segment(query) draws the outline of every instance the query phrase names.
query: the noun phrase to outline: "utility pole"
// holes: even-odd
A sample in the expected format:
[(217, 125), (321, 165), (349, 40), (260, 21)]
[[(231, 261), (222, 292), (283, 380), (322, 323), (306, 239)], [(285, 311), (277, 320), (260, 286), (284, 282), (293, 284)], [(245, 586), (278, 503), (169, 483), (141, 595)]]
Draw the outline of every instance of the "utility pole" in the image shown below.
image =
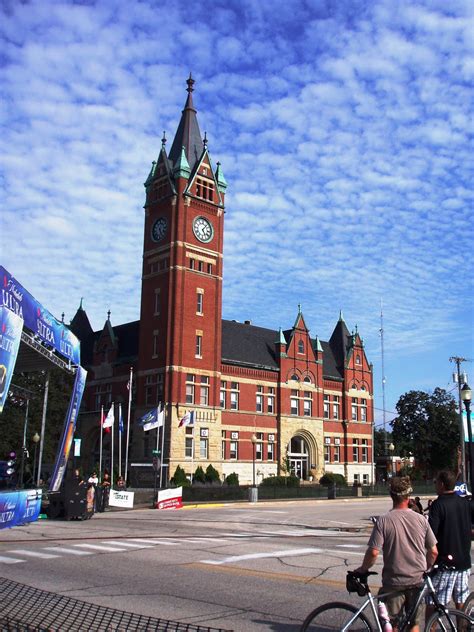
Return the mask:
[(461, 394), (462, 384), (467, 382), (467, 377), (465, 373), (461, 374), (461, 364), (467, 361), (464, 357), (453, 356), (449, 358), (450, 362), (454, 362), (456, 365), (456, 371), (453, 375), (453, 380), (458, 386), (458, 400), (459, 420), (460, 440), (461, 462), (461, 471), (463, 482), (467, 482), (466, 473), (465, 443), (463, 417), (463, 408)]

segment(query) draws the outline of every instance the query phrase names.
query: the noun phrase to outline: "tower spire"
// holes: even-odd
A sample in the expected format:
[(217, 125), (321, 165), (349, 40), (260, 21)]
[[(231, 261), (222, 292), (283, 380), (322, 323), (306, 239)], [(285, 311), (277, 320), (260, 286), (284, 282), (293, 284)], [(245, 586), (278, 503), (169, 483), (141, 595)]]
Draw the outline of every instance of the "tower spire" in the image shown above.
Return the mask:
[(182, 147), (184, 146), (187, 160), (191, 171), (192, 171), (196, 163), (200, 158), (204, 148), (204, 144), (201, 135), (193, 102), (192, 94), (195, 82), (191, 73), (186, 81), (188, 94), (178, 127), (169, 155), (169, 159), (174, 167), (181, 156)]

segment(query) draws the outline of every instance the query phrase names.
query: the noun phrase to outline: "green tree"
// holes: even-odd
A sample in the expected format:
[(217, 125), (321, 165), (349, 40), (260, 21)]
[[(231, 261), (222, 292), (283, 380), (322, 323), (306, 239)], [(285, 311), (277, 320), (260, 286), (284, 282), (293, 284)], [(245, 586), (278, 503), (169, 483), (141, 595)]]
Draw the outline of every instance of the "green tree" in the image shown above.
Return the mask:
[(173, 476), (170, 481), (171, 484), (178, 487), (183, 486), (189, 486), (190, 484), (189, 480), (187, 479), (186, 474), (183, 468), (178, 465)]
[[(28, 398), (28, 419), (26, 437), (26, 446), (29, 452), (29, 456), (25, 463), (25, 472), (33, 471), (34, 445), (31, 440), (35, 433), (41, 434), (41, 427), (45, 381), (46, 375), (44, 370), (32, 373), (15, 373), (12, 380), (11, 394), (7, 399), (3, 412), (0, 416), (0, 459), (4, 459), (6, 454), (12, 450), (18, 454), (17, 463), (20, 459), (26, 413), (26, 404)], [(59, 369), (52, 368), (50, 372), (46, 422), (42, 463), (52, 469), (56, 456), (67, 410), (72, 392), (74, 377)], [(37, 447), (39, 457), (39, 443)]]
[(206, 482), (206, 476), (202, 466), (198, 466), (195, 471), (193, 477), (193, 482), (204, 483)]
[(374, 442), (375, 457), (382, 457), (387, 455), (387, 447), (393, 440), (391, 432), (386, 432), (382, 429), (375, 429), (374, 434)]
[(205, 476), (206, 482), (212, 483), (216, 482), (220, 482), (220, 478), (219, 473), (210, 463), (206, 469)]
[(411, 391), (401, 396), (396, 406), (398, 415), (391, 423), (393, 434), (393, 441), (400, 456), (407, 456), (411, 453), (415, 458), (416, 467), (424, 472), (425, 476), (430, 476), (437, 471), (444, 468), (457, 469), (457, 460), (459, 441), (459, 425), (455, 402), (452, 396), (443, 389), (437, 387), (432, 394), (419, 391)]

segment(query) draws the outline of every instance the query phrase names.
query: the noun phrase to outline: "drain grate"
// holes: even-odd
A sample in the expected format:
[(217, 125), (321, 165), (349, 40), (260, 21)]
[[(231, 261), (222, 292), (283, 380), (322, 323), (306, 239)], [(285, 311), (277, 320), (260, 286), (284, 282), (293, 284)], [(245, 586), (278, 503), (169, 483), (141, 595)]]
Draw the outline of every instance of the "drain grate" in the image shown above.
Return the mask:
[(88, 603), (72, 598), (45, 591), (0, 577), (0, 601), (1, 605), (0, 624), (0, 631), (37, 632), (136, 632), (140, 631), (173, 632), (231, 632), (218, 628), (212, 628), (160, 619), (118, 610)]

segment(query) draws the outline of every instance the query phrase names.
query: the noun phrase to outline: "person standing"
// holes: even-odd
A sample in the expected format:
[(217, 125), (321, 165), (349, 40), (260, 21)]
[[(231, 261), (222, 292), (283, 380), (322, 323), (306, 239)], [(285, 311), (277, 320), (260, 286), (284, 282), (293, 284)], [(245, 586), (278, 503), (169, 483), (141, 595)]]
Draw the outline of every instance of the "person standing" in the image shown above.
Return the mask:
[[(423, 583), (423, 573), (432, 566), (437, 556), (436, 539), (426, 517), (409, 509), (409, 498), (412, 491), (410, 477), (393, 477), (390, 482), (390, 494), (393, 506), (389, 512), (378, 517), (372, 531), (362, 565), (354, 571), (364, 575), (375, 563), (381, 550), (383, 554), (382, 587), (379, 594), (394, 593), (383, 599), (392, 623), (405, 605), (407, 610), (415, 603), (418, 587)], [(419, 608), (410, 627), (411, 632), (419, 632), (421, 609)]]
[[(438, 541), (439, 558), (449, 563), (454, 569), (439, 571), (433, 579), (433, 583), (439, 599), (442, 604), (447, 605), (452, 597), (457, 608), (461, 608), (469, 593), (469, 580), (471, 565), (471, 539), (472, 523), (474, 519), (474, 503), (466, 497), (462, 497), (455, 493), (456, 477), (452, 471), (442, 470), (438, 474), (435, 480), (436, 489), (438, 496), (430, 506), (429, 517), (429, 523)], [(426, 615), (429, 616), (434, 609), (432, 605), (432, 600), (428, 598)]]

